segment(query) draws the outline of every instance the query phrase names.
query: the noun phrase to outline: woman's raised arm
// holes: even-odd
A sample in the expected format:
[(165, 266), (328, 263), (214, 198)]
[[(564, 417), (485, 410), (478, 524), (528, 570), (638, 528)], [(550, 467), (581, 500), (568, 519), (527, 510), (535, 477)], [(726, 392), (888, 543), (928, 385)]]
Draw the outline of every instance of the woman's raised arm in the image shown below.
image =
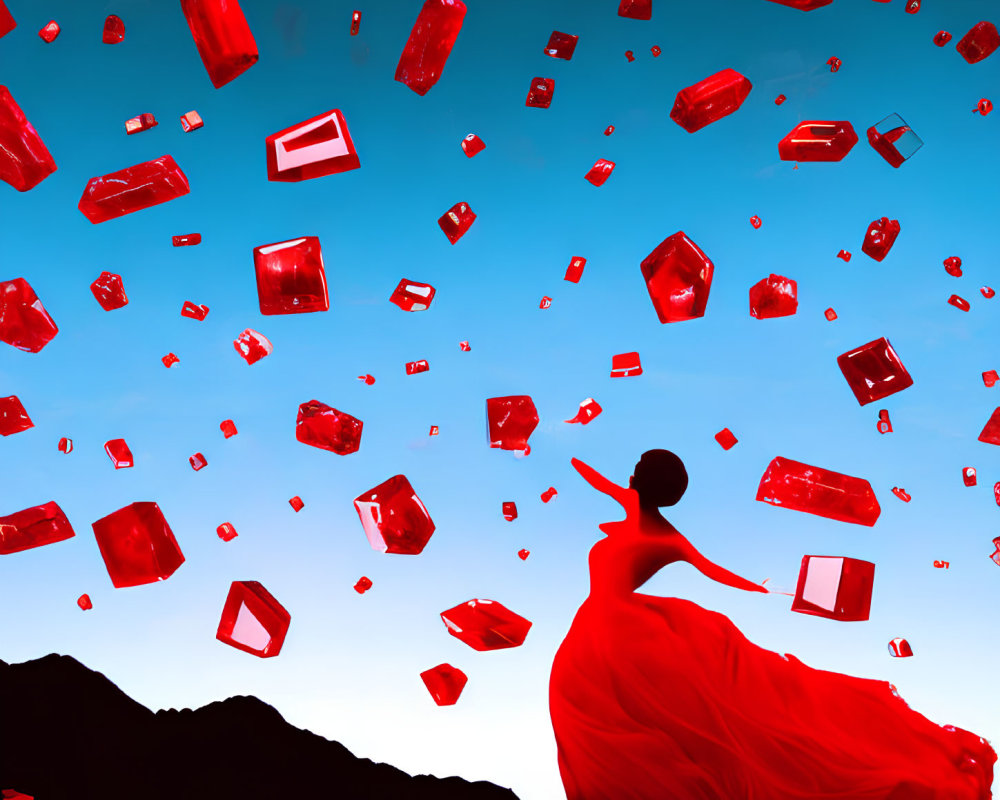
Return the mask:
[(631, 498), (635, 493), (629, 489), (618, 485), (606, 478), (591, 467), (578, 459), (574, 458), (570, 462), (583, 478), (595, 489), (610, 496), (628, 510)]

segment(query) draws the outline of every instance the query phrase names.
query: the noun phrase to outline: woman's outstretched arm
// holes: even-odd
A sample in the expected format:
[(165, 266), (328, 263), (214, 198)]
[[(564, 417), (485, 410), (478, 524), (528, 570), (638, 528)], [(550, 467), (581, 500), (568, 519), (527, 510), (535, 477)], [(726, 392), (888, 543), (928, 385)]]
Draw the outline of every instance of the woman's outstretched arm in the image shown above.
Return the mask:
[(632, 490), (619, 486), (603, 476), (591, 467), (578, 459), (572, 458), (571, 463), (584, 479), (595, 489), (610, 496), (627, 509), (633, 494), (635, 494)]
[(769, 593), (768, 589), (761, 585), (752, 582), (716, 564), (708, 559), (689, 544), (690, 551), (686, 559), (690, 563), (703, 574), (715, 581), (736, 588), (753, 592)]

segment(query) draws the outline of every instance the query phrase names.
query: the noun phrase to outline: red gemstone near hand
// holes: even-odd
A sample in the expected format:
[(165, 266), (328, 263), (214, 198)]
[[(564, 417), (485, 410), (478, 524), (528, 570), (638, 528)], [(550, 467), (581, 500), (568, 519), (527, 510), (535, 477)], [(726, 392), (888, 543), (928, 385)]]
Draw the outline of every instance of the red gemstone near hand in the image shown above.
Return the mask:
[(798, 306), (797, 299), (797, 282), (778, 275), (772, 274), (760, 281), (751, 288), (749, 294), (750, 312), (751, 316), (759, 319), (783, 317), (795, 314)]
[(296, 513), (300, 511), (304, 506), (304, 504), (300, 497), (295, 496), (288, 501), (291, 506)]
[(604, 159), (598, 159), (585, 176), (586, 180), (596, 186), (602, 186), (610, 176), (615, 167), (615, 163)]
[(439, 226), (453, 246), (467, 232), (477, 217), (467, 203), (457, 203), (437, 221)]
[(770, 1), (793, 8), (805, 11), (809, 11), (831, 4), (834, 0), (772, 0)]
[(203, 321), (209, 312), (209, 308), (203, 304), (199, 305), (189, 301), (185, 301), (182, 307), (181, 316), (193, 319), (197, 321)]
[(134, 461), (132, 453), (124, 439), (114, 439), (106, 442), (104, 446), (106, 452), (113, 464), (115, 469), (130, 468), (134, 466)]
[(981, 293), (984, 298), (989, 299), (995, 296), (995, 291), (990, 287), (985, 287), (985, 286), (980, 289)]
[(897, 497), (904, 502), (908, 503), (912, 500), (911, 495), (901, 488), (897, 487), (893, 487), (892, 492)]
[(217, 89), (230, 82), (255, 64), (259, 57), (257, 46), (238, 0), (181, 0), (181, 8), (190, 28), (196, 46), (213, 86)]
[(0, 38), (16, 28), (16, 22), (2, 0), (0, 0)]
[(618, 16), (639, 20), (650, 20), (652, 11), (652, 0), (619, 0)]
[(824, 313), (825, 317), (828, 321), (833, 321), (838, 318), (835, 311), (832, 307), (826, 309)]
[(955, 277), (961, 277), (963, 273), (961, 268), (962, 264), (961, 257), (953, 256), (944, 260), (943, 264), (947, 273)]
[(970, 304), (965, 299), (953, 294), (948, 300), (948, 303), (963, 311), (968, 312), (970, 309)]
[[(913, 657), (913, 650), (905, 638), (894, 638), (889, 642), (888, 647), (890, 654), (894, 657)], [(908, 13), (916, 13), (914, 12), (909, 12), (910, 5), (906, 5)], [(919, 0), (917, 0), (918, 5), (919, 10)], [(912, 5), (913, 0), (910, 1)]]
[(831, 74), (838, 71), (842, 65), (842, 60), (836, 57), (832, 57), (826, 62), (828, 66), (829, 64)]
[(237, 435), (237, 429), (232, 419), (228, 419), (220, 423), (220, 429), (226, 439), (230, 438), (235, 435)]
[(483, 599), (473, 599), (441, 613), (441, 617), (451, 634), (477, 651), (488, 651), (515, 647), (523, 644), (532, 623), (508, 609), (499, 602)]
[(167, 579), (183, 563), (185, 559), (161, 510), (155, 502), (135, 502), (93, 523), (92, 527), (102, 556), (114, 587), (121, 588), (146, 584)]
[(684, 321), (704, 316), (710, 291), (714, 268), (713, 263), (685, 233), (680, 231), (663, 240), (641, 263), (640, 268), (656, 313), (661, 323)]
[(171, 156), (166, 155), (119, 171), (90, 179), (78, 204), (80, 211), (94, 224), (102, 222), (173, 200), (190, 192), (187, 178)]
[(419, 674), (435, 702), (439, 706), (454, 705), (459, 698), (466, 684), (468, 679), (465, 673), (447, 663), (443, 663)]
[(395, 80), (402, 83), (422, 97), (438, 82), (461, 29), (466, 12), (466, 5), (460, 0), (425, 0), (400, 57), (395, 74)]
[(802, 561), (792, 611), (843, 621), (864, 621), (869, 619), (875, 567), (873, 563), (853, 558), (806, 555)]
[(127, 135), (132, 135), (136, 133), (145, 131), (157, 126), (159, 124), (152, 113), (144, 113), (136, 117), (130, 119), (126, 121), (125, 126)]
[(527, 395), (488, 398), (486, 404), (489, 443), (491, 448), (526, 451), (529, 447), (528, 440), (539, 423), (539, 418), (532, 398)]
[(955, 48), (969, 64), (976, 63), (985, 59), (1000, 47), (1000, 34), (993, 23), (986, 21), (981, 21), (972, 27), (958, 43)]
[(360, 161), (353, 141), (347, 128), (343, 113), (338, 109), (334, 109), (266, 137), (266, 161), (269, 181), (295, 182), (327, 176), (360, 168)]
[(572, 257), (565, 274), (564, 280), (576, 283), (580, 282), (586, 263), (586, 259), (581, 257)]
[(299, 406), (296, 422), (296, 439), (305, 444), (342, 455), (346, 455), (359, 451), (363, 426), (363, 421), (316, 400), (312, 400)]
[(782, 457), (777, 457), (772, 460), (760, 481), (756, 498), (759, 501), (840, 521), (873, 527), (880, 514), (880, 507), (870, 484), (867, 480), (812, 466)]
[(362, 13), (359, 9), (352, 12), (352, 19), (350, 31), (350, 35), (354, 36), (358, 35), (360, 26), (361, 14)]
[(946, 46), (945, 45), (952, 40), (952, 35), (946, 31), (942, 30), (937, 32), (933, 38), (934, 44), (940, 47)]
[(463, 151), (470, 159), (485, 149), (485, 144), (482, 139), (472, 132), (462, 140), (461, 145)]
[(784, 103), (788, 98), (783, 94), (779, 94), (775, 99), (775, 105), (780, 105)]
[(357, 593), (362, 594), (372, 588), (373, 584), (371, 580), (365, 576), (362, 576), (356, 583), (353, 588)]
[(779, 159), (786, 161), (811, 162), (834, 162), (842, 160), (858, 142), (858, 136), (850, 123), (846, 121), (804, 121), (795, 126), (778, 144)]
[(39, 32), (40, 38), (47, 43), (50, 43), (57, 38), (61, 31), (60, 27), (56, 21), (52, 20), (43, 27)]
[(880, 434), (884, 434), (891, 433), (893, 429), (891, 423), (888, 410), (884, 409), (880, 409), (878, 413), (879, 420), (877, 424), (877, 429)]
[(851, 258), (852, 258), (852, 254), (848, 251), (842, 249), (838, 252), (837, 257), (841, 259), (846, 263), (850, 262)]
[(612, 365), (610, 377), (614, 378), (619, 377), (628, 377), (641, 375), (643, 371), (641, 365), (639, 353), (635, 352), (612, 355)]
[(161, 360), (164, 365), (168, 369), (174, 365), (174, 364), (179, 363), (179, 359), (174, 353), (169, 353), (161, 359)]
[(555, 58), (566, 60), (571, 60), (576, 47), (579, 36), (553, 31), (544, 50), (545, 54)]
[(429, 365), (427, 360), (417, 360), (419, 361), (406, 362), (405, 367), (405, 371), (407, 375), (411, 375), (429, 371)]
[(565, 420), (566, 423), (578, 423), (586, 425), (603, 411), (601, 407), (593, 398), (588, 398), (580, 403), (578, 412), (573, 418)]
[(91, 599), (88, 594), (84, 593), (77, 599), (77, 604), (81, 610), (91, 610), (93, 606)]
[(90, 286), (91, 291), (97, 301), (106, 312), (123, 307), (128, 304), (128, 299), (125, 293), (121, 276), (104, 270)]
[(525, 105), (529, 107), (547, 108), (550, 106), (554, 92), (554, 79), (548, 78), (536, 77), (532, 79)]
[(248, 328), (242, 332), (234, 342), (234, 347), (248, 365), (252, 365), (273, 352), (273, 344), (263, 334)]
[(192, 233), (192, 234), (172, 236), (172, 246), (176, 247), (187, 246), (196, 246), (202, 242), (202, 237), (200, 233)]
[(390, 297), (390, 301), (404, 311), (414, 312), (428, 309), (436, 291), (432, 285), (402, 278)]
[(319, 239), (315, 236), (307, 236), (282, 242), (256, 247), (253, 252), (260, 312), (264, 315), (275, 315), (320, 312), (330, 310), (325, 270)]
[(515, 501), (504, 501), (502, 504), (502, 515), (506, 521), (514, 521), (518, 516), (518, 514)]
[(196, 453), (189, 457), (189, 463), (194, 471), (198, 471), (206, 466), (207, 466), (207, 460), (202, 453)]
[(231, 585), (222, 613), (216, 636), (218, 640), (235, 648), (262, 658), (278, 656), (290, 625), (290, 614), (267, 590), (262, 584), (256, 581), (234, 581)]
[(426, 508), (404, 475), (396, 475), (355, 498), (354, 504), (372, 549), (385, 553), (417, 555), (422, 552), (435, 530), (435, 526)]
[(865, 236), (862, 247), (863, 252), (875, 260), (881, 262), (888, 254), (900, 232), (900, 225), (898, 220), (891, 220), (887, 217), (883, 217), (870, 223)]
[(237, 537), (237, 532), (231, 522), (225, 522), (217, 527), (217, 536), (225, 542), (228, 542)]
[(549, 489), (545, 490), (540, 496), (542, 503), (548, 503), (553, 497), (557, 495), (557, 490), (553, 487), (549, 487)]
[(889, 396), (913, 385), (913, 381), (889, 342), (883, 337), (847, 352), (838, 357), (837, 362), (860, 405), (864, 405)]
[[(0, 179), (22, 193), (31, 189), (57, 170), (55, 162), (42, 140), (13, 98), (6, 86), (0, 86)], [(0, 36), (2, 36), (3, 14), (0, 12)]]
[(730, 450), (738, 441), (732, 432), (728, 428), (724, 428), (714, 436), (716, 440), (724, 450)]
[(4, 437), (18, 433), (33, 427), (35, 427), (17, 396), (0, 397), (0, 436)]
[(695, 84), (682, 89), (677, 95), (670, 116), (674, 121), (688, 132), (692, 133), (733, 113), (742, 105), (752, 88), (751, 82), (743, 75), (732, 69), (724, 69)]
[(894, 169), (900, 166), (922, 147), (923, 142), (909, 127), (903, 119), (897, 114), (892, 114), (868, 129), (867, 134), (868, 140), (871, 145)]
[(202, 119), (197, 111), (193, 110), (183, 114), (180, 118), (183, 132), (190, 132), (202, 128), (204, 124)]
[(963, 482), (966, 487), (972, 487), (977, 485), (977, 475), (975, 467), (965, 467), (962, 471)]
[(526, 560), (530, 553), (527, 549), (522, 549), (517, 552), (518, 557), (522, 560)]
[(25, 509), (6, 516), (0, 516), (0, 556), (39, 547), (72, 538), (75, 534), (65, 514), (56, 502), (51, 501), (41, 505)]
[(0, 340), (22, 351), (36, 353), (43, 349), (58, 333), (58, 328), (27, 281), (21, 277), (12, 280), (0, 282)]
[(994, 410), (994, 411), (979, 436), (978, 440), (985, 443), (1000, 445), (1000, 406)]
[(65, 454), (69, 454), (73, 449), (73, 444), (72, 440), (66, 437), (62, 437), (58, 442), (57, 449), (61, 452)]

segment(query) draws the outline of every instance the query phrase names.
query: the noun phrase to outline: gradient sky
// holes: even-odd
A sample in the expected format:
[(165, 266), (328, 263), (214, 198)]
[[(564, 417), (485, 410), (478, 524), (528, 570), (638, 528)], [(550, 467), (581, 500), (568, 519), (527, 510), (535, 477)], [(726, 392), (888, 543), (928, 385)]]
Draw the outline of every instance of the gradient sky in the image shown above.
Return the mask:
[[(0, 658), (13, 663), (55, 652), (72, 655), (151, 708), (194, 707), (235, 694), (254, 694), (276, 706), (287, 720), (403, 770), (493, 780), (528, 800), (562, 796), (546, 699), (550, 662), (588, 590), (586, 553), (618, 510), (570, 468), (573, 455), (623, 483), (643, 450), (665, 446), (686, 460), (691, 489), (668, 516), (705, 554), (746, 577), (792, 591), (804, 553), (864, 558), (877, 564), (870, 621), (844, 624), (790, 612), (786, 595), (752, 595), (712, 584), (685, 564), (663, 570), (643, 591), (687, 598), (729, 615), (751, 640), (817, 667), (891, 681), (917, 711), (1000, 742), (995, 613), (1000, 606), (1000, 570), (989, 558), (1000, 512), (990, 489), (1000, 478), (1000, 451), (976, 439), (1000, 398), (979, 376), (999, 366), (997, 299), (984, 300), (978, 287), (1000, 282), (996, 247), (998, 118), (969, 112), (1000, 83), (1000, 54), (969, 66), (953, 44), (996, 6), (984, 0), (927, 0), (918, 15), (904, 14), (903, 1), (840, 0), (808, 14), (763, 0), (655, 1), (651, 22), (618, 18), (615, 0), (473, 0), (441, 81), (422, 98), (392, 78), (420, 1), (384, 0), (363, 7), (360, 36), (350, 37), (351, 3), (243, 0), (261, 61), (227, 87), (212, 88), (177, 2), (6, 1), (19, 27), (0, 41), (1, 77), (56, 159), (58, 171), (27, 194), (0, 185), (4, 278), (26, 277), (61, 330), (38, 355), (0, 345), (0, 395), (17, 394), (37, 427), (2, 440), (1, 514), (57, 500), (78, 532), (75, 539), (0, 558)], [(91, 522), (140, 499), (159, 503), (188, 561), (164, 583), (114, 590), (91, 532)], [(756, 503), (759, 478), (775, 455), (869, 479), (883, 508), (873, 529)], [(329, 313), (262, 317), (257, 305), (252, 248), (305, 235), (320, 236), (332, 299)], [(362, 168), (302, 183), (267, 182), (264, 137), (334, 107), (343, 110)], [(716, 264), (705, 318), (661, 326), (652, 308), (638, 264), (660, 241), (683, 229)], [(189, 177), (192, 193), (167, 204), (93, 226), (75, 207), (88, 178), (170, 153)], [(398, 472), (407, 475), (438, 527), (421, 556), (389, 556), (370, 549), (351, 501)], [(260, 660), (214, 639), (231, 580), (260, 580), (293, 616), (280, 656)], [(523, 647), (479, 654), (448, 634), (438, 613), (472, 598), (495, 599), (535, 623)], [(668, 118), (676, 91), (728, 66), (748, 76), (754, 87), (740, 111), (691, 135)], [(860, 408), (836, 364), (837, 355), (885, 335), (914, 379), (912, 388)], [(777, 141), (802, 119), (850, 120), (863, 139), (842, 163), (795, 165), (777, 160)], [(360, 451), (345, 458), (295, 441), (296, 409), (315, 398), (365, 421)], [(527, 459), (486, 446), (485, 398), (529, 393), (541, 416)], [(926, 144), (897, 171), (864, 142), (864, 130), (896, 111)], [(747, 289), (773, 271), (799, 281), (797, 315), (762, 321), (749, 317)], [(435, 707), (418, 673), (444, 661), (465, 670), (470, 681), (456, 707)], [(903, 232), (881, 264), (860, 253), (869, 221), (896, 217)], [(430, 311), (406, 314), (387, 301), (401, 277), (435, 285)], [(102, 269), (122, 274), (130, 305), (105, 313), (88, 290)], [(232, 339), (251, 326), (274, 342), (274, 354), (249, 367), (233, 352)], [(452, 247), (435, 220), (460, 200), (479, 216), (468, 234)], [(542, 54), (553, 29), (580, 36), (572, 62)], [(102, 443), (122, 436), (133, 448), (135, 468), (115, 472)], [(611, 380), (611, 355), (639, 350), (645, 374)], [(523, 105), (534, 76), (556, 79), (549, 110)], [(605, 411), (587, 427), (563, 424), (589, 396)], [(582, 179), (598, 157), (618, 163), (603, 188)], [(124, 43), (100, 43), (106, 13), (125, 20)], [(125, 119), (154, 112), (158, 128), (126, 138)], [(589, 259), (578, 286), (561, 279), (571, 256)], [(211, 307), (204, 323), (179, 316), (185, 299)], [(916, 656), (890, 659), (887, 641), (906, 636)], [(202, 246), (173, 249), (171, 234), (202, 232)], [(486, 151), (467, 160), (459, 141), (475, 131)], [(177, 118), (196, 108), (206, 127), (184, 134)], [(54, 17), (63, 33), (48, 45), (35, 32)], [(712, 437), (727, 425), (740, 443), (724, 452)], [(895, 432), (876, 433), (877, 408), (888, 408)], [(404, 362), (427, 358), (430, 372), (406, 377)], [(961, 256), (965, 277), (949, 277), (941, 261)], [(231, 520), (240, 537), (223, 544), (214, 528)], [(504, 522), (501, 501), (516, 500), (521, 517)], [(224, 441), (218, 423), (232, 417), (240, 434)], [(980, 485), (966, 489), (961, 469), (977, 467)], [(945, 302), (954, 292), (972, 303), (966, 314)], [(196, 474), (186, 459), (200, 450), (209, 464)], [(363, 597), (351, 587), (364, 574), (375, 584)], [(955, 35), (947, 48), (931, 44), (940, 28)], [(68, 457), (55, 449), (62, 435), (76, 443)], [(95, 607), (84, 614), (74, 602), (85, 591)], [(906, 505), (890, 494), (896, 485), (913, 495)], [(168, 371), (159, 360), (170, 351), (181, 361)], [(543, 505), (538, 495), (552, 485), (559, 496)], [(286, 501), (296, 494), (306, 503), (296, 515)]]

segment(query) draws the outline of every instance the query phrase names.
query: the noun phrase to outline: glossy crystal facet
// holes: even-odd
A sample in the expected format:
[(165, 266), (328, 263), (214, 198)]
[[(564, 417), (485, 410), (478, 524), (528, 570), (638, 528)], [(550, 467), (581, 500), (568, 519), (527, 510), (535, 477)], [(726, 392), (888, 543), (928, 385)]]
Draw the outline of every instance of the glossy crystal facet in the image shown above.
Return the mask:
[(892, 114), (868, 129), (867, 134), (868, 140), (871, 145), (894, 169), (900, 166), (922, 147), (923, 142), (898, 114)]
[(190, 28), (196, 46), (213, 86), (218, 89), (233, 80), (255, 64), (259, 57), (257, 45), (238, 0), (181, 0), (181, 8)]
[(598, 159), (585, 176), (586, 180), (595, 186), (601, 186), (605, 183), (612, 173), (615, 167), (615, 162), (609, 161), (605, 159)]
[(428, 309), (435, 295), (436, 291), (432, 285), (402, 278), (390, 297), (390, 301), (404, 311), (413, 312), (422, 311)]
[(715, 434), (715, 439), (724, 450), (730, 450), (738, 441), (734, 434), (733, 434), (728, 427)]
[(91, 610), (93, 606), (90, 596), (84, 592), (77, 600), (77, 604), (81, 610)]
[(106, 17), (102, 34), (102, 42), (106, 44), (116, 44), (124, 41), (125, 31), (124, 24), (120, 17), (112, 14)]
[[(996, 445), (1000, 445), (1000, 406), (994, 410), (986, 424), (977, 439), (982, 442)], [(998, 505), (1000, 505), (1000, 496), (998, 496)]]
[(834, 162), (842, 160), (858, 142), (858, 136), (849, 121), (804, 121), (795, 126), (778, 144), (779, 159), (787, 161), (810, 162)]
[(845, 557), (806, 555), (802, 560), (795, 595), (791, 611), (818, 616), (839, 621), (864, 621), (869, 619), (875, 567), (871, 562)]
[(866, 480), (813, 466), (782, 457), (776, 457), (770, 462), (759, 484), (756, 500), (777, 506), (813, 514), (835, 520), (873, 527), (882, 511), (870, 483)]
[(553, 31), (544, 50), (545, 54), (555, 58), (566, 60), (571, 60), (577, 44), (579, 37), (575, 35), (568, 34), (557, 31)]
[(940, 47), (946, 46), (945, 45), (952, 40), (952, 35), (949, 31), (941, 30), (934, 35), (933, 40), (934, 44)]
[(128, 299), (124, 290), (122, 278), (120, 275), (103, 270), (99, 277), (89, 286), (96, 300), (105, 311), (115, 310), (128, 304)]
[(247, 328), (234, 341), (234, 349), (250, 366), (273, 352), (273, 345), (267, 337), (255, 330)]
[(554, 92), (554, 79), (550, 78), (536, 77), (532, 79), (525, 105), (529, 107), (546, 108), (550, 107)]
[(524, 641), (532, 623), (496, 601), (484, 599), (473, 599), (440, 613), (449, 633), (477, 651), (489, 651), (520, 646)]
[(46, 43), (51, 43), (59, 36), (61, 29), (59, 25), (55, 20), (51, 20), (40, 29), (38, 33), (39, 37)]
[(0, 398), (0, 436), (6, 437), (34, 427), (34, 423), (30, 419), (20, 400), (14, 395)]
[(470, 159), (485, 149), (485, 144), (481, 138), (473, 132), (462, 139), (461, 146), (463, 151)]
[(264, 315), (274, 315), (319, 312), (330, 310), (325, 269), (319, 239), (315, 236), (307, 236), (291, 240), (255, 247), (253, 253), (260, 313)]
[(890, 655), (894, 657), (913, 657), (913, 652), (911, 647), (906, 639), (897, 637), (891, 640), (888, 645)]
[(395, 80), (402, 83), (419, 95), (424, 96), (439, 80), (462, 26), (466, 11), (466, 4), (460, 0), (425, 0), (402, 52), (396, 69)]
[[(58, 169), (53, 158), (40, 137), (12, 96), (6, 86), (0, 85), (0, 179), (22, 193), (31, 189)], [(0, 27), (4, 21), (0, 12)]]
[(488, 433), (490, 447), (499, 449), (529, 451), (528, 439), (539, 423), (538, 413), (531, 397), (527, 395), (488, 398), (486, 402)]
[(190, 132), (202, 128), (204, 123), (200, 115), (197, 111), (194, 110), (187, 112), (180, 117), (183, 132)]
[(735, 70), (727, 68), (681, 90), (677, 95), (670, 116), (674, 121), (688, 132), (692, 133), (736, 111), (746, 99), (752, 88), (751, 82), (744, 76)]
[(564, 422), (573, 424), (577, 423), (585, 425), (602, 413), (602, 408), (598, 402), (592, 398), (587, 398), (579, 404), (579, 408), (575, 416), (569, 419)]
[(317, 400), (312, 400), (299, 406), (296, 422), (295, 434), (298, 441), (316, 448), (327, 450), (344, 456), (359, 451), (363, 427), (363, 421)]
[(429, 371), (429, 364), (427, 360), (416, 360), (418, 361), (406, 362), (405, 367), (405, 371), (407, 375), (411, 375)]
[(265, 142), (268, 181), (295, 182), (327, 176), (360, 168), (360, 161), (343, 114), (339, 109), (332, 109), (267, 137)]
[(304, 503), (299, 496), (294, 496), (288, 501), (291, 506), (296, 513), (302, 510)]
[(75, 534), (65, 514), (56, 502), (51, 501), (44, 504), (24, 509), (6, 516), (0, 516), (0, 556), (39, 547), (72, 538)]
[(372, 489), (360, 495), (353, 501), (372, 550), (385, 553), (417, 555), (422, 552), (435, 530), (435, 526), (426, 508), (404, 475), (395, 475)]
[(170, 155), (165, 155), (156, 159), (134, 165), (125, 169), (90, 179), (78, 204), (80, 211), (94, 224), (102, 222), (173, 200), (189, 193), (190, 189), (186, 176)]
[(111, 460), (116, 470), (124, 468), (130, 468), (134, 466), (134, 458), (132, 453), (125, 440), (120, 438), (107, 441), (104, 446), (106, 453)]
[(71, 438), (63, 437), (59, 439), (57, 447), (58, 451), (68, 455), (73, 449), (73, 443)]
[(476, 215), (471, 209), (467, 203), (462, 202), (456, 204), (438, 219), (438, 225), (445, 234), (452, 245), (465, 235), (476, 219)]
[(151, 129), (159, 124), (152, 113), (143, 113), (138, 116), (127, 120), (125, 124), (126, 134), (131, 135)]
[(207, 458), (200, 452), (189, 457), (189, 463), (194, 471), (198, 471), (207, 466)]
[(290, 614), (261, 583), (254, 581), (233, 581), (224, 605), (216, 636), (218, 640), (235, 648), (262, 658), (277, 656), (280, 652), (290, 625)]
[(771, 274), (754, 285), (749, 292), (750, 315), (758, 319), (774, 318), (793, 315), (797, 312), (798, 305), (797, 296), (797, 281), (775, 274)]
[(882, 337), (838, 356), (837, 362), (860, 406), (879, 400), (903, 390), (914, 384), (913, 380), (901, 362), (888, 340)]
[(362, 576), (355, 584), (353, 588), (357, 593), (362, 594), (372, 588), (373, 582), (366, 576)]
[(881, 262), (888, 254), (900, 232), (900, 225), (898, 220), (891, 220), (887, 217), (883, 217), (872, 222), (868, 228), (862, 246), (863, 252), (875, 260)]
[(202, 237), (200, 233), (190, 233), (192, 234), (180, 235), (175, 235), (171, 237), (172, 247), (195, 246), (200, 244), (202, 240)]
[(982, 21), (972, 27), (957, 44), (956, 48), (960, 55), (970, 64), (976, 63), (985, 59), (1000, 47), (1000, 33), (992, 22)]
[(661, 323), (685, 321), (704, 316), (711, 286), (714, 268), (713, 263), (684, 232), (680, 231), (661, 242), (641, 263), (640, 267), (654, 308)]
[(21, 277), (12, 280), (0, 282), (0, 340), (22, 351), (36, 353), (42, 350), (58, 333), (58, 328), (27, 281)]
[(196, 304), (191, 301), (185, 301), (182, 306), (181, 312), (181, 316), (199, 321), (204, 321), (209, 313), (209, 306), (202, 304)]
[(93, 523), (92, 527), (102, 556), (113, 585), (118, 588), (147, 584), (167, 579), (183, 563), (185, 559), (161, 510), (155, 502), (135, 502)]
[(230, 419), (225, 419), (219, 426), (221, 431), (227, 440), (238, 433), (235, 423)]
[(231, 522), (225, 522), (217, 527), (216, 531), (219, 538), (226, 542), (230, 541), (238, 536), (238, 534)]
[(454, 705), (459, 698), (468, 680), (467, 676), (462, 670), (458, 669), (447, 663), (443, 663), (419, 674), (435, 702), (439, 706)]

